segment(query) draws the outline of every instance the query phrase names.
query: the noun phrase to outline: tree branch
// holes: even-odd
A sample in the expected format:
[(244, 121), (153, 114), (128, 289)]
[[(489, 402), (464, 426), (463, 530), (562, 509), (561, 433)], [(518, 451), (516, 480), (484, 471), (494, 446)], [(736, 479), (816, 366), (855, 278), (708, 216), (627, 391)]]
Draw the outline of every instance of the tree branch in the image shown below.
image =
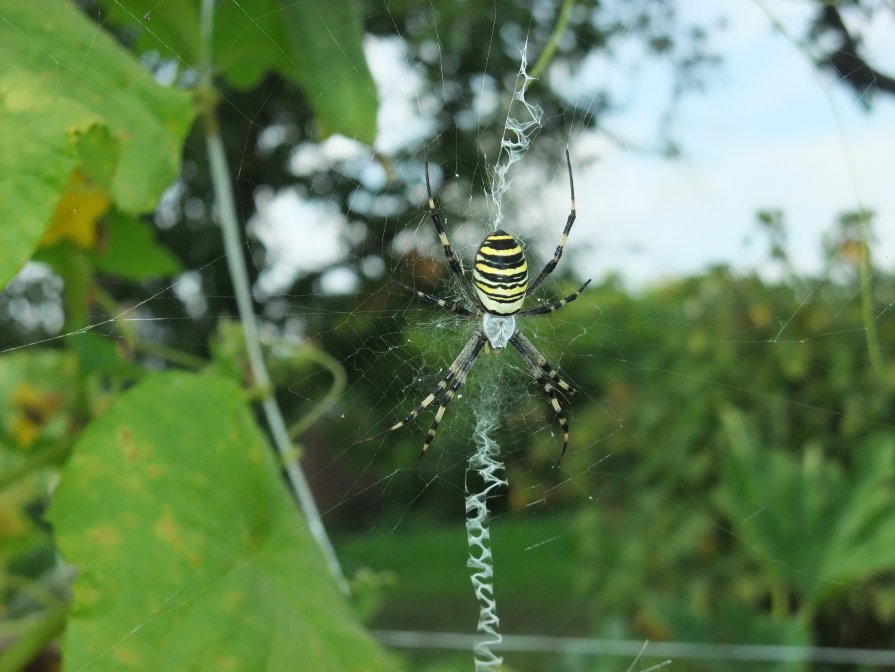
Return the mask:
[(847, 84), (851, 86), (863, 98), (869, 98), (878, 91), (884, 91), (890, 94), (895, 94), (895, 78), (881, 72), (870, 65), (860, 53), (859, 41), (849, 31), (836, 5), (825, 3), (815, 23), (815, 32), (819, 34), (825, 32), (832, 32), (839, 36), (840, 42), (837, 48), (826, 55), (821, 65), (831, 69)]

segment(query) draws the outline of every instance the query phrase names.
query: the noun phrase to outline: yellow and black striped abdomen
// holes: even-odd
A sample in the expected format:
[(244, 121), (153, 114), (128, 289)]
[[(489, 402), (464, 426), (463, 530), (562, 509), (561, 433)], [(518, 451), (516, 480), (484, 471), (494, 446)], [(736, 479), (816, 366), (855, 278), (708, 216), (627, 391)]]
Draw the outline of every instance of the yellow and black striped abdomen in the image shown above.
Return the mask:
[(476, 253), (473, 271), (473, 282), (475, 291), (485, 310), (493, 314), (504, 315), (512, 315), (520, 310), (528, 287), (528, 273), (527, 264), (521, 247), (515, 238), (503, 231), (497, 230), (485, 239)]

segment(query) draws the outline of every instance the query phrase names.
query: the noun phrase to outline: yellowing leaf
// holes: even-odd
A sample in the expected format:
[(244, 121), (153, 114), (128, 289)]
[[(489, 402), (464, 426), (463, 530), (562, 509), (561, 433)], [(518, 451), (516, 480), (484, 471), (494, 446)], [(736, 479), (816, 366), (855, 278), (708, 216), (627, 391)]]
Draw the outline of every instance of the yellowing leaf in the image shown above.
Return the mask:
[(97, 235), (97, 221), (107, 210), (111, 202), (109, 195), (103, 190), (93, 185), (79, 169), (70, 174), (66, 189), (57, 205), (49, 228), (41, 239), (40, 246), (45, 247), (62, 240), (68, 240), (82, 249), (91, 249), (95, 246)]
[(25, 533), (28, 527), (28, 523), (21, 505), (18, 494), (14, 491), (15, 489), (10, 488), (0, 492), (0, 538), (7, 539), (11, 539), (19, 536)]
[[(119, 209), (135, 214), (153, 209), (161, 193), (178, 174), (183, 139), (193, 119), (192, 99), (187, 92), (160, 86), (146, 69), (109, 34), (80, 11), (75, 3), (59, 0), (35, 2), (0, 0), (0, 147), (0, 280), (1, 288), (21, 269), (42, 239), (75, 168), (81, 170), (95, 185), (104, 186)], [(89, 245), (91, 231), (84, 221), (72, 221), (64, 236)]]
[(12, 435), (16, 444), (23, 449), (31, 446), (43, 426), (59, 406), (60, 400), (57, 394), (42, 391), (27, 382), (23, 382), (13, 391), (12, 402), (13, 408)]
[(225, 669), (267, 672), (286, 670), (329, 670), (372, 672), (397, 669), (359, 625), (335, 587), (306, 525), (299, 519), (271, 451), (257, 426), (243, 390), (225, 379), (180, 373), (151, 375), (126, 392), (82, 434), (66, 467), (50, 513), (61, 553), (78, 568), (63, 654), (69, 669), (218, 671)]

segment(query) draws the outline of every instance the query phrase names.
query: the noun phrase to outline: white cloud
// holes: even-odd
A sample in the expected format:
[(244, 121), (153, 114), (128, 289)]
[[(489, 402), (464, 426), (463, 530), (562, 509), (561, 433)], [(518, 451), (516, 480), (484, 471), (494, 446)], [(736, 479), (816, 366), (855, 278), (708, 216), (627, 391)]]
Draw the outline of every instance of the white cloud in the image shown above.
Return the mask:
[[(792, 258), (802, 271), (816, 270), (821, 260), (821, 238), (841, 212), (864, 207), (877, 212), (875, 261), (890, 268), (895, 260), (895, 191), (891, 186), (891, 148), (895, 146), (895, 104), (879, 96), (871, 113), (862, 108), (853, 94), (816, 68), (796, 44), (773, 29), (767, 16), (753, 3), (698, 2), (687, 6), (689, 19), (697, 21), (724, 11), (730, 15), (729, 39), (715, 39), (724, 59), (720, 78), (716, 78), (705, 96), (690, 96), (678, 111), (675, 136), (684, 148), (685, 158), (674, 162), (621, 150), (591, 134), (572, 142), (573, 157), (599, 157), (598, 162), (576, 168), (579, 219), (569, 249), (581, 278), (611, 269), (640, 284), (673, 275), (696, 272), (712, 263), (727, 263), (740, 268), (752, 267), (766, 260), (765, 244), (744, 248), (743, 239), (756, 233), (755, 214), (758, 209), (778, 207), (784, 210)], [(626, 137), (652, 137), (650, 106), (658, 104), (653, 95), (630, 101), (639, 111), (618, 125), (609, 118), (609, 128), (623, 129)], [(569, 200), (562, 182), (550, 185), (546, 205), (533, 202), (546, 196), (540, 192), (519, 209), (532, 211), (534, 221), (552, 221)], [(806, 25), (805, 11), (773, 5), (776, 16), (797, 38)], [(549, 253), (554, 235), (549, 227), (539, 227), (539, 253)], [(595, 251), (575, 258), (575, 248)]]
[(256, 197), (257, 212), (248, 223), (249, 233), (264, 245), (266, 257), (265, 267), (259, 277), (256, 289), (264, 298), (283, 290), (298, 278), (309, 273), (327, 270), (343, 260), (348, 251), (348, 232), (346, 220), (336, 203), (311, 199), (301, 196), (295, 189), (286, 189), (275, 193), (265, 192)]

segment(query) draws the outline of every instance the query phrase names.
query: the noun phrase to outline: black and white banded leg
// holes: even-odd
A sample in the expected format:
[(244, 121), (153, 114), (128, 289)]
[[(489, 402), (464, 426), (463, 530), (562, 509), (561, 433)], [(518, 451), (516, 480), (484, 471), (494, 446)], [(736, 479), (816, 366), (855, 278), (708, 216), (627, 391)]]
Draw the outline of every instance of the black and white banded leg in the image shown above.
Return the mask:
[[(459, 370), (456, 376), (444, 393), (427, 434), (417, 462), (422, 459), (436, 435), (439, 426), (447, 407), (457, 392), (465, 382), (468, 374), (486, 341), (482, 333), (478, 332), (467, 344), (460, 356), (455, 360), (454, 364)], [(460, 363), (460, 359), (465, 357), (465, 361)]]
[(566, 150), (566, 155), (570, 186), (571, 198), (571, 209), (565, 227), (555, 251), (552, 259), (548, 261), (544, 268), (534, 281), (529, 286), (525, 296), (531, 295), (553, 271), (556, 267), (563, 253), (564, 248), (567, 242), (569, 233), (576, 218), (576, 205), (571, 164), (568, 150)]
[(382, 432), (363, 440), (367, 442), (399, 429), (409, 422), (413, 421), (420, 413), (440, 397), (439, 405), (431, 426), (427, 434), (418, 459), (422, 458), (435, 437), (439, 425), (448, 405), (465, 381), (468, 374), (486, 341), (483, 334), (479, 329), (470, 339), (451, 365), (442, 379), (429, 394), (412, 410), (401, 420)]
[(425, 165), (425, 178), (428, 197), (428, 206), (430, 217), (434, 225), (450, 268), (456, 277), (466, 298), (470, 301), (473, 306), (480, 306), (480, 302), (468, 284), (463, 274), (462, 266), (453, 251), (443, 225), (442, 219), (436, 207), (430, 183), (428, 160)]
[(565, 305), (577, 299), (591, 282), (590, 278), (575, 292), (557, 302), (531, 309), (523, 311), (517, 314), (518, 317), (522, 317), (552, 313)]
[(515, 334), (516, 345), (517, 349), (524, 349), (529, 358), (542, 370), (559, 389), (571, 396), (577, 395), (577, 390), (561, 377), (557, 371), (525, 336), (520, 331)]
[(455, 314), (472, 317), (477, 317), (478, 315), (472, 311), (458, 304), (421, 291), (407, 285), (399, 281), (393, 281), (397, 284), (416, 295), (419, 298), (434, 303), (440, 307), (444, 308)]
[(563, 433), (563, 447), (559, 459), (554, 466), (558, 466), (567, 451), (569, 436), (569, 424), (558, 398), (552, 380), (563, 390), (571, 395), (575, 394), (575, 390), (561, 378), (552, 366), (544, 359), (524, 336), (518, 332), (509, 340), (517, 349), (528, 366), (532, 375), (541, 386), (548, 398)]

